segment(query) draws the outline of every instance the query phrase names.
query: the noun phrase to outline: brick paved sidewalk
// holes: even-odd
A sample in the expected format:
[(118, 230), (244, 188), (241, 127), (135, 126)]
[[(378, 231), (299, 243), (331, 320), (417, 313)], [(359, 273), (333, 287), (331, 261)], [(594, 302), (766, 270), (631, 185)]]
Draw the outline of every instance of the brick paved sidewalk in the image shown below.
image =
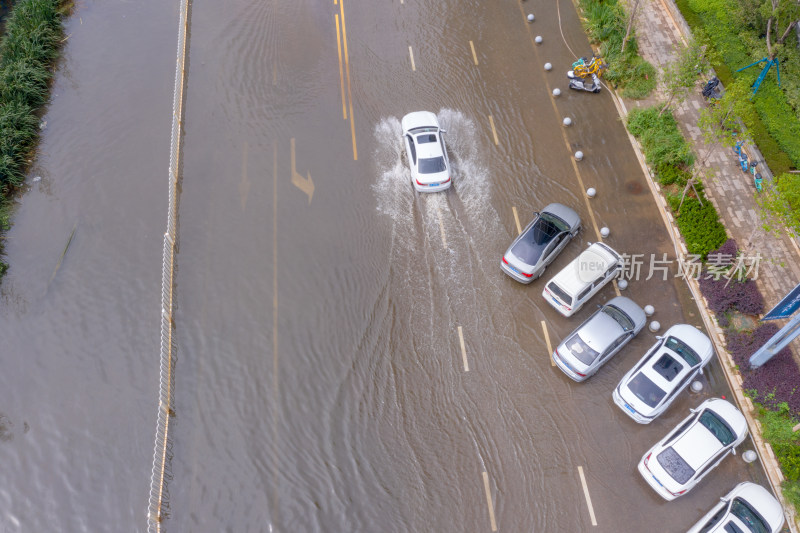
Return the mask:
[[(697, 89), (689, 93), (687, 99), (673, 111), (675, 118), (699, 159), (705, 159), (711, 178), (704, 181), (706, 195), (715, 206), (728, 233), (749, 257), (759, 252), (762, 256), (757, 283), (764, 297), (766, 309), (770, 309), (800, 281), (800, 246), (783, 231), (764, 231), (751, 174), (742, 171), (732, 149), (720, 146), (707, 146), (697, 125), (701, 110), (706, 104), (700, 92), (700, 82)], [(636, 34), (640, 53), (659, 70), (674, 57), (675, 46), (690, 34), (689, 29), (672, 0), (644, 0), (640, 5), (636, 20)], [(788, 526), (793, 533), (798, 530), (795, 510), (781, 497), (779, 485), (783, 477), (771, 448), (763, 442), (760, 429), (754, 429), (753, 439), (773, 488), (784, 506)], [(733, 391), (738, 401), (751, 406), (745, 415), (751, 428), (760, 426), (752, 417), (752, 405), (741, 393), (741, 379), (733, 375), (732, 388), (738, 383), (739, 392)], [(628, 109), (653, 105), (666, 100), (658, 94), (643, 101), (624, 100), (624, 104)], [(800, 367), (800, 350), (795, 342), (789, 345), (796, 361)], [(714, 329), (721, 337), (721, 332), (712, 323), (706, 323), (710, 334)], [(786, 321), (777, 321), (780, 328)], [(712, 154), (704, 158), (710, 149)], [(729, 366), (734, 364), (726, 359)]]
[[(751, 175), (742, 171), (732, 149), (718, 145), (710, 148), (703, 141), (703, 135), (697, 125), (701, 110), (706, 104), (699, 90), (699, 84), (697, 90), (691, 91), (686, 100), (673, 111), (681, 129), (692, 142), (694, 151), (699, 157), (710, 149), (714, 152), (708, 157), (706, 165), (715, 177), (704, 182), (706, 195), (716, 207), (729, 234), (748, 255), (761, 254), (762, 258), (757, 282), (765, 300), (765, 306), (768, 310), (800, 282), (800, 247), (784, 232), (766, 232), (762, 229), (763, 223), (759, 215), (760, 210), (755, 198), (756, 192)], [(637, 39), (640, 53), (651, 63), (659, 69), (674, 58), (675, 46), (689, 30), (671, 0), (644, 0), (640, 5), (636, 20)], [(658, 98), (640, 102), (625, 100), (627, 108), (652, 105), (657, 100), (666, 100)], [(798, 348), (792, 347), (796, 360), (800, 361)]]

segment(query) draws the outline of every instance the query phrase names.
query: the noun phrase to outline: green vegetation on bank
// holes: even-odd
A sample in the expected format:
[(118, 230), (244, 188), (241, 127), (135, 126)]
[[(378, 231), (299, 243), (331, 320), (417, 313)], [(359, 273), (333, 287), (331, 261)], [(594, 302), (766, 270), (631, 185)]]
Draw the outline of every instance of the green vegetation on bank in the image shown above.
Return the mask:
[(627, 98), (638, 99), (647, 97), (656, 86), (657, 76), (655, 68), (638, 54), (638, 47), (635, 37), (630, 37), (622, 53), (622, 44), (626, 33), (627, 17), (623, 7), (615, 0), (578, 0), (585, 17), (584, 26), (593, 42), (600, 44), (601, 55), (608, 65), (608, 69), (604, 74), (605, 78), (620, 88), (622, 95)]
[(683, 137), (671, 112), (666, 112), (659, 116), (659, 106), (645, 108), (634, 108), (628, 116), (628, 129), (641, 143), (647, 162), (653, 170), (656, 180), (664, 187), (665, 195), (674, 214), (676, 223), (686, 242), (689, 254), (699, 254), (704, 260), (709, 252), (720, 247), (727, 239), (726, 230), (719, 220), (718, 214), (713, 205), (704, 196), (701, 182), (697, 182), (692, 187), (692, 174), (691, 169), (695, 159), (690, 146)]
[[(62, 38), (61, 14), (60, 9), (63, 3), (58, 0), (18, 0), (6, 21), (6, 32), (0, 43), (0, 230), (4, 233), (8, 228), (13, 195), (24, 182), (25, 174), (37, 143), (40, 119), (37, 113), (48, 100), (49, 84), (53, 74), (52, 70)], [(8, 265), (0, 261), (0, 277), (7, 270)], [(0, 239), (0, 255), (2, 252), (2, 239)]]
[[(755, 81), (761, 69), (758, 65), (738, 73), (734, 71), (767, 56), (767, 48), (763, 37), (765, 21), (759, 12), (758, 3), (741, 0), (676, 0), (676, 4), (694, 33), (705, 35), (713, 48), (712, 65), (723, 84), (727, 86), (733, 82), (734, 76), (744, 78), (751, 84)], [(781, 61), (781, 87), (778, 86), (774, 67), (766, 77), (752, 101), (756, 114), (744, 120), (773, 174), (780, 177), (792, 167), (800, 167), (800, 120), (797, 115), (800, 108), (800, 52), (795, 45), (779, 47), (778, 57)]]
[(763, 436), (770, 444), (780, 464), (785, 480), (782, 485), (783, 494), (796, 508), (800, 509), (800, 433), (792, 430), (799, 422), (791, 416), (790, 410), (786, 402), (777, 406), (777, 410), (770, 410), (761, 405), (757, 404), (757, 416), (762, 426)]

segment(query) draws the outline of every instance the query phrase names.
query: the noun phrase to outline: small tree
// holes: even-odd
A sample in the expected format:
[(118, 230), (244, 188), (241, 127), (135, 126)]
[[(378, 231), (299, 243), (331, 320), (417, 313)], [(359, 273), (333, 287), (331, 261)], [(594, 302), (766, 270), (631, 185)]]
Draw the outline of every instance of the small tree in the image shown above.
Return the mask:
[(626, 46), (631, 34), (635, 17), (641, 0), (635, 0), (635, 2), (629, 16), (627, 24), (626, 31), (620, 50), (621, 54), (624, 53)]
[(705, 55), (705, 46), (701, 45), (696, 39), (691, 39), (687, 45), (679, 45), (675, 60), (667, 64), (663, 70), (662, 77), (667, 99), (660, 111), (659, 116), (669, 108), (673, 102), (679, 102), (684, 99), (687, 91), (694, 86), (699, 73), (707, 70), (707, 61)]
[(681, 206), (687, 192), (691, 188), (702, 205), (702, 200), (695, 186), (713, 175), (706, 168), (706, 163), (718, 143), (731, 148), (739, 140), (745, 140), (749, 138), (747, 133), (740, 126), (740, 117), (749, 117), (754, 111), (752, 106), (747, 97), (748, 88), (745, 83), (737, 81), (725, 90), (723, 96), (701, 111), (698, 124), (703, 133), (703, 138), (706, 148), (695, 162), (692, 168), (692, 173), (685, 186), (681, 200)]
[(709, 145), (721, 144), (727, 147), (733, 147), (738, 140), (750, 140), (749, 132), (742, 127), (742, 121), (748, 122), (755, 119), (755, 110), (749, 98), (749, 84), (738, 77), (730, 86), (725, 87), (721, 98), (710, 102), (712, 103), (701, 111), (698, 124), (703, 132), (704, 140)]
[(768, 53), (768, 59), (771, 60), (775, 58), (779, 48), (784, 42), (791, 32), (800, 22), (800, 3), (796, 0), (766, 0), (761, 8), (761, 15), (767, 20), (766, 37), (766, 42)]

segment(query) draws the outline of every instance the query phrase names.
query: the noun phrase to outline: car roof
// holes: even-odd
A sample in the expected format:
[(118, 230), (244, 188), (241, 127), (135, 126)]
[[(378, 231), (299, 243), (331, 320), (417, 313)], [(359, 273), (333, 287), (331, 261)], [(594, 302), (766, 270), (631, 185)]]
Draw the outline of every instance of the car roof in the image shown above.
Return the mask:
[[(692, 367), (683, 359), (665, 346), (663, 344), (649, 356), (647, 362), (636, 372), (631, 375), (631, 379), (640, 373), (644, 374), (649, 379), (659, 387), (667, 392), (667, 394), (662, 401), (669, 400), (671, 391), (681, 384), (681, 380), (691, 371)], [(676, 364), (680, 365), (680, 371), (669, 381), (655, 369), (655, 364), (662, 359), (664, 354), (667, 354)]]
[(441, 157), (443, 154), (441, 145), (438, 141), (438, 136), (434, 133), (425, 133), (419, 135), (433, 135), (437, 138), (436, 142), (432, 142), (418, 143), (416, 140), (417, 135), (413, 135), (415, 139), (415, 144), (418, 157), (422, 159), (428, 158)]
[(580, 223), (580, 217), (574, 210), (560, 203), (551, 203), (543, 208), (541, 212), (544, 213), (551, 213), (564, 221), (572, 228), (573, 228)]
[(684, 460), (692, 469), (697, 470), (703, 466), (706, 462), (723, 448), (722, 444), (704, 425), (700, 423), (698, 417), (692, 425), (676, 440), (670, 445)]
[(402, 118), (401, 123), (402, 129), (404, 133), (412, 129), (420, 127), (434, 127), (439, 128), (439, 123), (435, 114), (428, 111), (416, 111), (418, 112), (413, 112), (406, 115)]
[[(609, 251), (610, 249), (600, 243), (593, 243), (577, 257), (553, 277), (550, 283), (554, 283), (567, 292), (574, 296), (604, 273), (612, 263), (618, 261), (619, 256), (613, 256)], [(578, 266), (582, 264), (595, 264), (598, 268), (592, 270), (593, 275), (586, 273), (581, 273)]]
[(603, 351), (623, 333), (622, 328), (616, 320), (607, 314), (598, 310), (579, 330), (580, 337), (593, 349), (599, 352)]

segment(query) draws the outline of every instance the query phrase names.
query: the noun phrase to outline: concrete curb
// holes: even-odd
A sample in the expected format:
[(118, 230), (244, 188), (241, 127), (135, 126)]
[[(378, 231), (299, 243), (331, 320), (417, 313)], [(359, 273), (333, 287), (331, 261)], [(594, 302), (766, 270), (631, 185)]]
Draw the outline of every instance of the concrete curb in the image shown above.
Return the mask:
[[(736, 365), (731, 356), (726, 350), (723, 332), (714, 319), (705, 299), (701, 294), (697, 280), (684, 278), (698, 306), (703, 322), (716, 349), (723, 372), (739, 407), (745, 417), (762, 466), (776, 496), (782, 504), (789, 528), (792, 533), (800, 533), (797, 514), (793, 506), (786, 501), (781, 490), (781, 484), (784, 478), (771, 446), (763, 438), (761, 426), (755, 416), (755, 411), (751, 400), (742, 391), (742, 380), (736, 369)], [(621, 118), (627, 134), (638, 159), (673, 245), (677, 257), (687, 253), (687, 248), (670, 212), (666, 200), (660, 191), (660, 187), (654, 179), (653, 174), (647, 165), (640, 145), (627, 128), (626, 121), (628, 113), (622, 100), (609, 88), (609, 92)]]

